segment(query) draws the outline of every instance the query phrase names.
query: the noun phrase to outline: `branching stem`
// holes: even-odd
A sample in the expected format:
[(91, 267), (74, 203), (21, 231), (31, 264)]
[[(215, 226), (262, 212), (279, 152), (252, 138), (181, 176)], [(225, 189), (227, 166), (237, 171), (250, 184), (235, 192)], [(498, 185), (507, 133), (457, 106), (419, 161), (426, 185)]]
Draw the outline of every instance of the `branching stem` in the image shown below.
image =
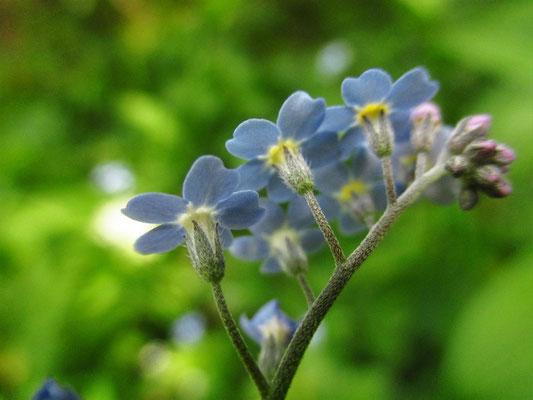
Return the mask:
[(309, 308), (312, 308), (311, 307), (315, 300), (315, 296), (309, 283), (305, 275), (306, 274), (301, 273), (296, 276), (296, 277), (304, 295), (306, 299)]

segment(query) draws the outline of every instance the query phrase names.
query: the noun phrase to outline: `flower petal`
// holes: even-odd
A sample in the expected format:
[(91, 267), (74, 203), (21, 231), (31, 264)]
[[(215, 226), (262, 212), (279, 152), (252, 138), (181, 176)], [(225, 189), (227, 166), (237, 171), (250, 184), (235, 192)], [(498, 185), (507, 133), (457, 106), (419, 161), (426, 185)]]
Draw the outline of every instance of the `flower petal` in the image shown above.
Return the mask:
[(318, 168), (334, 162), (338, 160), (341, 154), (341, 151), (339, 146), (338, 135), (336, 132), (321, 132), (314, 135), (303, 143), (301, 147), (304, 158), (311, 168)]
[(392, 81), (389, 75), (384, 71), (380, 69), (369, 69), (362, 74), (359, 78), (346, 78), (343, 82), (341, 88), (341, 94), (346, 103), (351, 106), (362, 106), (368, 103), (378, 102), (384, 99), (391, 89)]
[(362, 223), (355, 221), (349, 214), (342, 212), (339, 219), (339, 225), (340, 229), (343, 234), (348, 235), (357, 234), (362, 232), (368, 228)]
[(212, 206), (228, 197), (233, 193), (237, 186), (239, 181), (239, 173), (235, 170), (225, 168), (221, 160), (217, 157), (206, 155), (198, 158), (193, 164), (186, 176), (183, 186), (183, 198), (198, 206), (203, 205)]
[(121, 210), (123, 214), (135, 220), (148, 223), (163, 223), (176, 221), (178, 215), (185, 211), (187, 204), (185, 200), (178, 196), (161, 193), (145, 193), (136, 196), (129, 200), (125, 208)]
[(241, 123), (234, 132), (233, 139), (226, 141), (226, 149), (232, 154), (240, 158), (247, 159), (252, 159), (267, 154), (268, 150), (271, 146), (276, 144), (281, 133), (278, 127), (270, 121), (263, 119), (250, 119)]
[(340, 209), (340, 205), (338, 201), (334, 198), (324, 194), (320, 194), (317, 196), (317, 200), (324, 214), (328, 221), (334, 220), (339, 214)]
[(278, 273), (282, 271), (282, 268), (277, 258), (273, 257), (269, 257), (262, 265), (260, 268), (260, 272), (264, 274), (273, 274)]
[(417, 67), (407, 72), (394, 83), (386, 100), (392, 105), (394, 109), (407, 109), (412, 108), (422, 103), (431, 99), (437, 92), (439, 88), (439, 83), (435, 81), (430, 81), (428, 72), (423, 67)]
[(240, 318), (240, 324), (242, 328), (246, 333), (249, 336), (253, 339), (256, 343), (261, 344), (263, 337), (261, 332), (256, 325), (243, 314)]
[(314, 171), (315, 185), (319, 191), (332, 194), (338, 191), (348, 182), (349, 176), (349, 172), (347, 167), (343, 164), (339, 163), (335, 163), (318, 169)]
[(353, 159), (350, 168), (353, 177), (367, 182), (374, 181), (381, 177), (382, 173), (381, 161), (366, 145), (360, 146), (356, 148), (353, 154)]
[(247, 190), (236, 192), (226, 199), (218, 203), (216, 207), (217, 213), (217, 219), (221, 225), (231, 229), (245, 229), (258, 222), (265, 212), (263, 208), (259, 207), (259, 195), (254, 191)]
[(243, 164), (237, 168), (240, 178), (239, 185), (237, 190), (259, 190), (266, 186), (270, 177), (274, 171), (271, 168), (267, 166), (263, 160), (259, 159), (254, 159)]
[(286, 202), (297, 196), (291, 189), (289, 189), (277, 174), (273, 174), (270, 179), (267, 185), (267, 189), (268, 197), (273, 200), (279, 203)]
[(232, 244), (230, 248), (231, 254), (238, 258), (250, 261), (255, 261), (264, 259), (268, 257), (269, 251), (269, 247), (268, 242), (256, 236), (243, 236), (235, 239)]
[(283, 137), (288, 138), (293, 138), (297, 140), (303, 139), (312, 135), (317, 131), (325, 117), (326, 102), (323, 98), (312, 99), (305, 91), (297, 91), (287, 98), (280, 110), (277, 122), (278, 127), (281, 131)]
[(273, 201), (268, 199), (261, 198), (259, 203), (262, 208), (264, 208), (265, 212), (263, 216), (259, 221), (259, 222), (250, 227), (250, 231), (256, 235), (268, 234), (272, 233), (281, 227), (285, 222), (285, 217), (283, 211), (279, 205)]
[(223, 248), (227, 248), (230, 247), (233, 242), (233, 236), (230, 229), (227, 228), (219, 225), (218, 231), (221, 244)]
[(400, 110), (389, 115), (389, 119), (394, 133), (394, 140), (396, 144), (403, 143), (410, 140), (411, 124), (409, 118), (409, 112)]
[(348, 130), (339, 140), (339, 145), (341, 153), (338, 161), (344, 161), (350, 158), (354, 149), (358, 146), (365, 145), (367, 144), (362, 128), (358, 125)]
[(311, 253), (316, 251), (320, 249), (320, 248), (324, 243), (324, 237), (320, 229), (319, 228), (308, 230), (304, 232), (301, 238), (301, 242), (302, 246), (307, 253)]
[(344, 131), (348, 129), (356, 123), (356, 113), (353, 107), (345, 106), (334, 106), (326, 108), (324, 121), (320, 127), (320, 131), (329, 131), (340, 132)]
[(137, 239), (134, 245), (134, 249), (138, 252), (145, 255), (147, 254), (162, 253), (172, 250), (179, 246), (184, 240), (185, 230), (182, 226), (173, 224), (163, 224), (149, 231)]
[(305, 228), (313, 224), (314, 218), (310, 209), (304, 197), (298, 196), (290, 202), (287, 211), (287, 220), (290, 226), (295, 229), (300, 230)]

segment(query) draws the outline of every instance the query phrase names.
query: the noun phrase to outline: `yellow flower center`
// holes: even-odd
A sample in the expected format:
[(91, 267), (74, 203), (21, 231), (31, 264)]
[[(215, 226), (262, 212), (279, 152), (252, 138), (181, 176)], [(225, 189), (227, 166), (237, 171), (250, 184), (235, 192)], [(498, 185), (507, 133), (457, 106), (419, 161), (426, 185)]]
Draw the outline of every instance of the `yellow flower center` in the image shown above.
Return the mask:
[(294, 153), (298, 146), (292, 139), (280, 139), (278, 144), (274, 145), (269, 148), (266, 156), (267, 164), (272, 166), (273, 165), (281, 165), (285, 163), (285, 159), (284, 148), (285, 147), (290, 151)]
[(358, 121), (363, 124), (363, 119), (366, 118), (372, 120), (377, 119), (381, 113), (387, 114), (389, 110), (388, 111), (388, 106), (384, 103), (370, 103), (365, 106), (361, 109), (359, 111), (357, 115)]
[(348, 184), (342, 187), (338, 194), (339, 199), (343, 201), (349, 201), (353, 199), (354, 195), (359, 195), (364, 194), (368, 192), (368, 186), (364, 183), (360, 181), (353, 181)]

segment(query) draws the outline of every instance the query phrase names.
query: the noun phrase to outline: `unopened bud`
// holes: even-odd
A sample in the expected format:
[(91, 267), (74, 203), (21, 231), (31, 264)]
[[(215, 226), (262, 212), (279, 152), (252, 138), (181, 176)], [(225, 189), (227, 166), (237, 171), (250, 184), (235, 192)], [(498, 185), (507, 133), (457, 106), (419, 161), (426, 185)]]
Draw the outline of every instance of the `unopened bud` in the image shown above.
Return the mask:
[(507, 166), (513, 162), (516, 158), (516, 155), (514, 151), (505, 145), (499, 143), (496, 147), (494, 157), (490, 160), (500, 165)]
[(376, 118), (372, 118), (365, 116), (361, 117), (363, 127), (368, 143), (375, 154), (380, 158), (386, 157), (391, 155), (393, 151), (394, 139), (394, 132), (390, 122), (383, 109), (381, 110)]
[[(462, 119), (457, 125), (452, 132), (448, 144), (448, 148), (452, 154), (461, 154), (469, 144), (478, 139), (485, 138), (488, 127), (486, 124), (482, 124), (481, 116), (473, 116)], [(469, 123), (473, 119), (479, 122), (473, 123)]]
[(218, 231), (218, 224), (216, 224), (212, 233), (212, 239), (210, 240), (208, 235), (196, 221), (192, 221), (193, 225), (193, 232), (192, 237), (187, 237), (186, 242), (190, 257), (194, 268), (203, 280), (212, 283), (217, 283), (221, 281), (224, 276), (225, 270), (225, 259)]
[(503, 175), (501, 170), (498, 166), (494, 165), (485, 165), (475, 170), (473, 175), (473, 179), (480, 185), (486, 187), (494, 186), (501, 180)]
[(479, 197), (477, 190), (472, 186), (466, 186), (460, 189), (459, 198), (458, 197), (460, 208), (467, 211), (473, 208), (477, 204)]
[(308, 165), (302, 155), (299, 149), (293, 151), (284, 146), (283, 148), (285, 160), (285, 163), (280, 165), (275, 166), (276, 169), (279, 175), (288, 187), (300, 195), (303, 195), (314, 190), (313, 175)]
[(484, 135), (486, 135), (491, 124), (492, 117), (488, 114), (479, 114), (470, 117), (466, 125), (466, 130), (471, 130), (480, 129)]
[(477, 140), (468, 145), (465, 150), (463, 154), (468, 157), (473, 161), (477, 163), (487, 162), (496, 152), (497, 143), (493, 140)]
[(488, 196), (496, 198), (501, 198), (509, 196), (512, 192), (512, 186), (504, 177), (495, 184), (490, 186), (484, 187), (482, 189)]
[(439, 107), (435, 103), (431, 102), (424, 102), (412, 110), (410, 117), (411, 121), (415, 123), (420, 122), (426, 118), (428, 118), (435, 125), (440, 124), (441, 120), (441, 112)]
[(445, 169), (454, 177), (457, 178), (466, 174), (470, 169), (470, 163), (467, 158), (460, 155), (458, 156), (453, 156), (449, 158), (445, 165)]

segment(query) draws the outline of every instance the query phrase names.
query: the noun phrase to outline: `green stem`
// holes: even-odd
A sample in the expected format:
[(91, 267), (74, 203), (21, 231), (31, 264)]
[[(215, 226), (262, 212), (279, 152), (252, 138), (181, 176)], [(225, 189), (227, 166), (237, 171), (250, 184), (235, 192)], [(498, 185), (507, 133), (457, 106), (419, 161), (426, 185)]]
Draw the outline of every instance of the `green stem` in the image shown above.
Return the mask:
[(311, 307), (315, 300), (315, 296), (309, 283), (304, 273), (299, 273), (296, 277), (304, 295), (306, 299), (309, 308), (312, 308)]
[(221, 287), (219, 283), (212, 283), (212, 290), (216, 305), (221, 319), (225, 327), (227, 333), (249, 374), (259, 391), (262, 399), (266, 399), (270, 391), (270, 387), (264, 376), (258, 367), (239, 331), (228, 307)]
[(323, 234), (325, 239), (329, 246), (331, 251), (334, 258), (335, 263), (337, 267), (343, 264), (345, 260), (345, 256), (343, 252), (339, 242), (327, 220), (315, 196), (312, 191), (303, 194), (311, 210), (313, 215)]
[(392, 205), (396, 202), (397, 198), (391, 161), (389, 156), (381, 158), (383, 176), (385, 181), (387, 201), (388, 205)]
[(425, 190), (431, 184), (444, 175), (445, 171), (442, 164), (438, 164), (418, 179), (413, 182), (394, 204), (390, 205), (362, 242), (352, 253), (341, 267), (336, 268), (332, 276), (307, 313), (295, 333), (282, 359), (272, 383), (272, 390), (268, 400), (284, 400), (296, 371), (313, 336), (321, 322), (352, 276), (373, 251), (404, 210), (413, 203)]

